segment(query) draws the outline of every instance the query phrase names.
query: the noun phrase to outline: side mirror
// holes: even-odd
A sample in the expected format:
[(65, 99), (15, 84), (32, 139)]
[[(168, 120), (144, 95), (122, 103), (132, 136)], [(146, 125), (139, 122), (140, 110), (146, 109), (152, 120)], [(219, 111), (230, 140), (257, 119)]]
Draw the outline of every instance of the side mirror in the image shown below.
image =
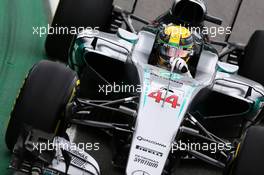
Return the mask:
[(233, 65), (228, 63), (218, 61), (217, 66), (218, 64), (218, 70), (222, 72), (227, 72), (225, 73), (233, 74), (237, 73), (237, 72), (239, 68), (237, 65)]

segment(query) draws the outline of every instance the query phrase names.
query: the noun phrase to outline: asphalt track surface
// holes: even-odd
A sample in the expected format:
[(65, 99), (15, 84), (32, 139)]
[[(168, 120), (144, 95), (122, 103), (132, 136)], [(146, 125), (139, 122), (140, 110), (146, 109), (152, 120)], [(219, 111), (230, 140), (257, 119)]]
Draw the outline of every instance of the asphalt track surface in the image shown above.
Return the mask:
[[(22, 82), (31, 66), (38, 61), (45, 58), (44, 49), (44, 43), (45, 37), (40, 38), (32, 34), (33, 31), (32, 26), (44, 26), (48, 24), (47, 9), (42, 0), (0, 0), (0, 39), (1, 43), (0, 52), (0, 174), (10, 174), (7, 168), (10, 156), (5, 146), (4, 139), (4, 135), (8, 121), (10, 111), (12, 110), (13, 104)], [(238, 18), (231, 40), (246, 43), (255, 29), (264, 29), (264, 0), (245, 0)], [(79, 128), (76, 139), (75, 140), (79, 142), (96, 142), (100, 139), (100, 151), (96, 152), (90, 152), (98, 161), (101, 166), (103, 174), (123, 174), (118, 170), (111, 167), (111, 141), (102, 133), (85, 128)], [(171, 4), (171, 0), (140, 0), (136, 10), (136, 14), (150, 20), (154, 18), (166, 10)], [(223, 25), (228, 26), (234, 9), (236, 0), (207, 0), (209, 12), (213, 15), (222, 18), (224, 22)], [(175, 174), (180, 175), (217, 175), (222, 173), (219, 170), (198, 161), (184, 162), (180, 164)], [(121, 5), (126, 6), (130, 5), (130, 0), (118, 0)], [(218, 36), (219, 39), (223, 39), (223, 36)], [(87, 139), (87, 133), (89, 133), (89, 139)]]

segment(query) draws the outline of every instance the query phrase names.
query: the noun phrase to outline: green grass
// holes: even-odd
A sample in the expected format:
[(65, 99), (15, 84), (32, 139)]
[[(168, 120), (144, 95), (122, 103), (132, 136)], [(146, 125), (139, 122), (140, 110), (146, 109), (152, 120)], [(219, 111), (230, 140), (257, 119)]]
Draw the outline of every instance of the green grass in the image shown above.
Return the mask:
[(5, 133), (10, 113), (19, 89), (28, 71), (32, 65), (45, 57), (44, 52), (44, 43), (45, 37), (40, 38), (36, 35), (33, 35), (33, 27), (42, 26), (47, 26), (47, 19), (43, 2), (42, 0), (1, 0), (0, 3), (0, 75), (0, 168), (1, 174), (9, 174), (7, 168), (9, 163), (10, 155), (5, 145)]

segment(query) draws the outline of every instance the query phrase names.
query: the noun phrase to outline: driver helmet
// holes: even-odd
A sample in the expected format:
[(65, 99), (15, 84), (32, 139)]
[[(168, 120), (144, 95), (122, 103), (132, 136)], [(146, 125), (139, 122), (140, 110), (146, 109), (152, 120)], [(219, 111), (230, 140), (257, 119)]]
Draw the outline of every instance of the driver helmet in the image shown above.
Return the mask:
[(158, 35), (158, 60), (157, 62), (159, 66), (167, 68), (170, 68), (170, 61), (172, 57), (175, 58), (179, 57), (183, 59), (187, 64), (193, 54), (193, 49), (194, 43), (192, 35), (190, 31), (186, 28), (182, 26), (171, 24), (169, 25), (165, 25)]

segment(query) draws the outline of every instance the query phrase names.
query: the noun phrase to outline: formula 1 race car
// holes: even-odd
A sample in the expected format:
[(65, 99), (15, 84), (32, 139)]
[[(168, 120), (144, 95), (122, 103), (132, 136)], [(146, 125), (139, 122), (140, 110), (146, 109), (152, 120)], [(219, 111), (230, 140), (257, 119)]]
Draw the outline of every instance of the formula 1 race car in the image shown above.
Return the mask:
[[(264, 52), (260, 49), (264, 43), (264, 31), (255, 32), (246, 46), (228, 41), (228, 34), (225, 42), (213, 41), (203, 31), (205, 20), (220, 25), (222, 20), (208, 14), (205, 3), (201, 0), (175, 0), (171, 8), (151, 23), (133, 14), (136, 6), (136, 0), (131, 12), (126, 11), (113, 4), (112, 0), (92, 0), (88, 1), (78, 0), (65, 0), (60, 2), (52, 25), (64, 27), (90, 27), (74, 36), (70, 34), (47, 35), (46, 50), (50, 58), (66, 62), (69, 66), (59, 62), (45, 60), (38, 63), (31, 69), (22, 87), (11, 115), (6, 134), (6, 145), (13, 153), (10, 167), (16, 171), (27, 174), (88, 174), (99, 175), (101, 172), (98, 164), (94, 158), (79, 148), (75, 148), (65, 131), (72, 125), (80, 125), (104, 131), (113, 141), (113, 166), (118, 167), (123, 174), (132, 175), (149, 175), (174, 174), (175, 164), (183, 159), (197, 159), (222, 169), (224, 174), (241, 175), (251, 174), (256, 175), (263, 174), (264, 148), (264, 128), (261, 124), (263, 118), (264, 86), (264, 77), (262, 73)], [(191, 31), (192, 47), (172, 47), (163, 40), (163, 36), (167, 37), (166, 30), (179, 25), (196, 27), (201, 31)], [(168, 48), (175, 53), (177, 58), (186, 53), (190, 58), (189, 65), (178, 64), (179, 59), (171, 59), (165, 64), (157, 53)], [(144, 23), (144, 27), (137, 32), (131, 23), (131, 19)], [(177, 40), (182, 44), (189, 41), (188, 38), (183, 42), (184, 35), (175, 35), (169, 42)], [(232, 31), (241, 3), (239, 4), (231, 26)], [(222, 46), (221, 51), (217, 51), (213, 46)], [(175, 70), (177, 66), (183, 68), (180, 72)], [(102, 174), (112, 174), (109, 172), (102, 172)], [(100, 26), (100, 31), (94, 29)]]

